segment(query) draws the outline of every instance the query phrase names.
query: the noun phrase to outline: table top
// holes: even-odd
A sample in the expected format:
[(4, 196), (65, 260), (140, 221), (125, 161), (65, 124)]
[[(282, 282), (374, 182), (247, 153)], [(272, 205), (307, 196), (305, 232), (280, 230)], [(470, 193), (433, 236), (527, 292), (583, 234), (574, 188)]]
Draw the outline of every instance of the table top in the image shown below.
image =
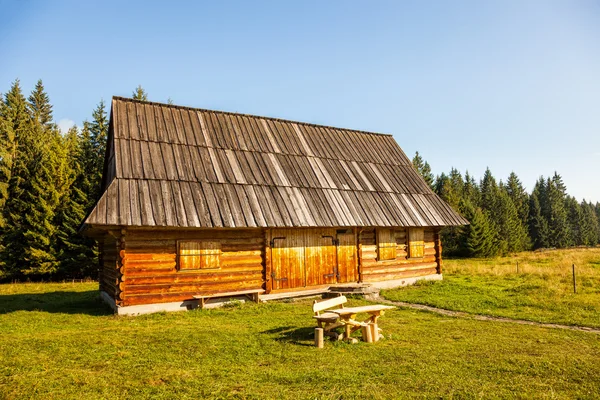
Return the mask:
[(369, 313), (392, 309), (396, 308), (395, 306), (383, 305), (369, 305), (367, 306), (353, 307), (343, 308), (331, 310), (327, 310), (327, 312), (331, 312), (339, 315), (343, 315), (363, 313)]

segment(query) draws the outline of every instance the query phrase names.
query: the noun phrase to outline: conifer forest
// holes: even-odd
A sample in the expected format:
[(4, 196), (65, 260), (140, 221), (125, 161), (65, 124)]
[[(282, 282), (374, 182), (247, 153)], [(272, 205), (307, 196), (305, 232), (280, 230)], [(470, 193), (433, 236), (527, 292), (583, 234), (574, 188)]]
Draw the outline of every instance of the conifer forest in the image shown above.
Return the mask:
[[(53, 119), (52, 105), (41, 79), (30, 92), (24, 90), (17, 79), (2, 96), (0, 103), (0, 281), (23, 280), (52, 280), (96, 278), (98, 266), (98, 252), (94, 240), (78, 234), (79, 227), (99, 196), (110, 111), (102, 100), (91, 110), (90, 119), (66, 132), (61, 132)], [(561, 176), (556, 171), (547, 177), (541, 176), (529, 194), (514, 171), (504, 180), (495, 178), (489, 169), (484, 172), (482, 180), (478, 181), (467, 172), (463, 174), (456, 169), (434, 176), (428, 163), (417, 153), (413, 159), (414, 166), (432, 189), (470, 222), (469, 226), (446, 228), (443, 233), (444, 256), (489, 257), (538, 248), (563, 248), (575, 246), (596, 246), (600, 240), (600, 203), (595, 204), (569, 196)], [(141, 86), (132, 92), (132, 97), (146, 101), (148, 96)]]

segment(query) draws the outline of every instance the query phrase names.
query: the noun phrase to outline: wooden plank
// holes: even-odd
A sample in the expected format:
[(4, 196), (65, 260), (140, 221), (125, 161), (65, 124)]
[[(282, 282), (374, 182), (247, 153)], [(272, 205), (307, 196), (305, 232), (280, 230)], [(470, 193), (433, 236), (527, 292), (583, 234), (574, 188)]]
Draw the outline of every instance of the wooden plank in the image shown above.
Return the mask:
[(128, 218), (128, 223), (130, 220), (130, 225), (136, 226), (140, 226), (142, 223), (140, 211), (139, 188), (138, 190), (137, 180), (128, 180), (129, 188), (129, 200), (128, 198), (130, 209), (130, 218)]
[(150, 194), (149, 190), (148, 181), (144, 180), (139, 180), (138, 183), (140, 198), (141, 224), (145, 226), (154, 226), (155, 224), (152, 206)]
[(171, 181), (170, 186), (173, 199), (176, 219), (176, 226), (183, 227), (188, 227), (187, 219), (184, 202), (181, 192), (180, 182), (175, 181)]
[(190, 112), (186, 109), (179, 109), (179, 111), (183, 125), (183, 129), (186, 140), (187, 146), (195, 146), (199, 144), (196, 141), (196, 137), (190, 116)]
[(177, 170), (175, 164), (175, 160), (173, 152), (173, 145), (165, 143), (160, 143), (160, 147), (167, 178), (170, 180), (178, 179), (178, 175)]
[(150, 197), (153, 208), (152, 207), (154, 220), (157, 226), (165, 226), (166, 224), (164, 205), (162, 197), (162, 193), (159, 181), (155, 180), (148, 181)]
[(222, 184), (210, 184), (213, 190), (215, 195), (216, 203), (218, 205), (222, 221), (225, 227), (236, 227), (235, 223), (229, 203)]
[(219, 201), (216, 197), (213, 189), (211, 184), (203, 182), (201, 184), (202, 192), (205, 196), (207, 205), (209, 210), (212, 223), (212, 226), (217, 227), (223, 227), (223, 221), (221, 217), (218, 202)]
[(234, 189), (242, 209), (245, 221), (245, 226), (252, 227), (256, 227), (257, 225), (252, 208), (250, 206), (249, 200), (245, 191), (242, 185), (232, 185), (233, 189)]
[(138, 128), (139, 139), (143, 141), (148, 141), (148, 131), (146, 121), (144, 105), (145, 104), (135, 103), (135, 111)]
[(204, 115), (201, 111), (197, 111), (196, 113), (199, 121), (203, 140), (207, 147), (213, 147), (213, 143), (206, 124)]
[(233, 218), (235, 227), (245, 227), (246, 225), (243, 210), (234, 188), (231, 184), (226, 184), (222, 186), (231, 211), (231, 215)]
[(185, 209), (185, 213), (188, 227), (201, 227), (200, 218), (197, 211), (194, 199), (192, 195), (192, 191), (188, 182), (180, 182), (181, 194), (183, 200), (183, 204)]
[(246, 145), (246, 141), (245, 137), (241, 133), (238, 126), (234, 124), (234, 119), (230, 115), (222, 114), (219, 118), (221, 125), (229, 132), (231, 136), (235, 146), (235, 150), (248, 150)]
[(235, 152), (231, 150), (225, 150), (225, 154), (232, 170), (234, 175), (234, 182), (242, 184), (247, 183), (243, 172), (240, 166)]
[(140, 142), (141, 151), (142, 173), (142, 177), (145, 179), (155, 179), (155, 172), (154, 174), (155, 169), (152, 158), (150, 154), (149, 143), (145, 141)]
[(173, 197), (173, 190), (171, 189), (171, 185), (169, 181), (160, 181), (161, 191), (161, 195), (163, 200), (164, 212), (165, 216), (166, 226), (170, 226), (174, 227), (178, 226), (176, 213), (175, 206), (175, 200)]
[(128, 128), (127, 132), (122, 132), (126, 135), (124, 137), (127, 139), (139, 139), (138, 125), (137, 121), (137, 117), (135, 107), (135, 103), (127, 102), (125, 107), (126, 111), (126, 116), (128, 123)]
[(118, 183), (119, 206), (119, 225), (131, 225), (131, 219), (129, 195), (129, 185), (127, 180), (123, 179), (120, 179), (115, 182)]
[(157, 133), (156, 124), (153, 106), (147, 103), (143, 104), (144, 115), (146, 123), (147, 140), (152, 141), (157, 141)]
[(107, 199), (106, 208), (106, 214), (107, 224), (113, 225), (117, 225), (118, 221), (119, 205), (118, 186), (117, 182), (113, 181), (109, 188), (106, 192)]
[(250, 206), (252, 214), (257, 226), (262, 227), (273, 226), (272, 219), (269, 212), (269, 219), (266, 214), (261, 208), (258, 197), (255, 191), (253, 186), (247, 185), (242, 186), (238, 186), (245, 191), (249, 206)]
[(211, 217), (208, 204), (200, 184), (196, 182), (192, 182), (190, 185), (191, 192), (196, 209), (199, 220), (199, 226), (206, 227), (212, 227)]
[(170, 107), (160, 107), (162, 114), (166, 130), (167, 137), (166, 138), (167, 141), (172, 144), (177, 144), (181, 143), (179, 138), (174, 124), (173, 117)]

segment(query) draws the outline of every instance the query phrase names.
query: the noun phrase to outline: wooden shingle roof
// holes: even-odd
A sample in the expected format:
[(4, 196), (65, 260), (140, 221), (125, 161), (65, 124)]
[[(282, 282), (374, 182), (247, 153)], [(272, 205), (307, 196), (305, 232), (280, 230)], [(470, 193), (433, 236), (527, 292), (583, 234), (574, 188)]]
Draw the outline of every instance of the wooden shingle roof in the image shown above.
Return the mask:
[(160, 104), (115, 97), (112, 102), (111, 121), (103, 182), (104, 193), (86, 220), (86, 225), (189, 227), (297, 227), (338, 226), (436, 226), (461, 225), (469, 223), (430, 190), (392, 136), (270, 118)]

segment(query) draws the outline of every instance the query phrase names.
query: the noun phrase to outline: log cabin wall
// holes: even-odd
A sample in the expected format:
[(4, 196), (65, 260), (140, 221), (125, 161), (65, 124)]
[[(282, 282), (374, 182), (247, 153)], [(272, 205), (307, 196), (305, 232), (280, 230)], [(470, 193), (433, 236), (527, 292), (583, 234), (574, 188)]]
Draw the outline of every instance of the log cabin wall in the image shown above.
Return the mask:
[[(124, 238), (125, 247), (122, 251), (122, 290), (118, 304), (124, 306), (192, 300), (194, 295), (210, 294), (263, 288), (264, 281), (264, 231), (260, 229), (252, 229), (236, 230), (224, 229), (218, 230), (180, 231), (174, 230), (128, 230)], [(180, 270), (177, 263), (178, 255), (178, 241), (192, 241), (218, 243), (220, 250), (219, 268)]]
[(118, 262), (120, 241), (110, 235), (106, 235), (103, 239), (99, 240), (100, 254), (100, 259), (99, 282), (100, 290), (105, 292), (114, 299), (117, 299), (119, 292), (119, 285), (121, 282), (122, 275), (119, 268)]
[[(362, 282), (371, 282), (400, 279), (441, 273), (441, 247), (439, 240), (439, 228), (425, 228), (423, 237), (424, 245), (423, 257), (417, 258), (409, 258), (408, 228), (393, 228), (396, 244), (396, 258), (389, 260), (378, 260), (377, 229), (373, 228), (365, 228), (360, 230), (359, 237), (359, 250), (360, 274)], [(439, 252), (436, 248), (436, 243), (440, 246)]]

